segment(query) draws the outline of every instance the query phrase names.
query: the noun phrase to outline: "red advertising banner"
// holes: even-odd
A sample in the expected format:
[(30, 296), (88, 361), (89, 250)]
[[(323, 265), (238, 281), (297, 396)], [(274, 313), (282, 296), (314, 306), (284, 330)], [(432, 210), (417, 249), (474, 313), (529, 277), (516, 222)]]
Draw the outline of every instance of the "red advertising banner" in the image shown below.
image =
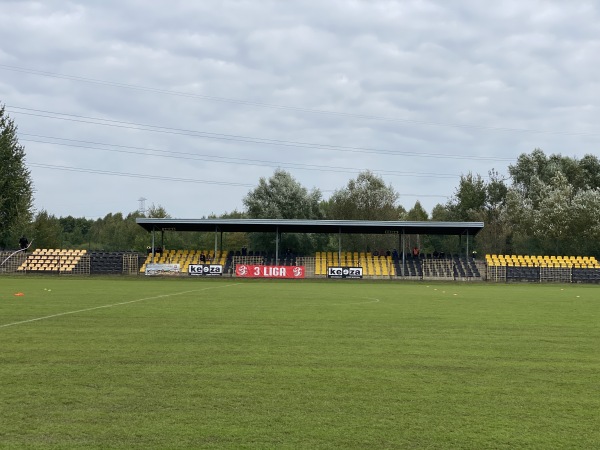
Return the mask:
[(236, 266), (236, 276), (239, 277), (264, 278), (305, 278), (305, 270), (304, 266), (278, 266), (256, 265), (246, 265), (242, 264)]

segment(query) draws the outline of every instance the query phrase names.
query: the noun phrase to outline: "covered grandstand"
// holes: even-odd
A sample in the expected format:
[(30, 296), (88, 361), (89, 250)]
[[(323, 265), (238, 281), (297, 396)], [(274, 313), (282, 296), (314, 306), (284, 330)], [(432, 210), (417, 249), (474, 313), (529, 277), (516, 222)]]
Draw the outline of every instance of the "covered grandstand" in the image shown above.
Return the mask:
[[(155, 258), (157, 248), (163, 249), (164, 232), (215, 232), (214, 249), (200, 251), (204, 254), (210, 253), (211, 259), (216, 258), (223, 264), (226, 273), (239, 264), (259, 264), (307, 267), (308, 276), (327, 276), (327, 267), (360, 267), (366, 276), (383, 278), (398, 277), (464, 278), (479, 277), (479, 272), (475, 264), (469, 260), (469, 243), (485, 225), (481, 222), (380, 221), (259, 219), (183, 219), (137, 218), (137, 223), (152, 234), (150, 256), (145, 264), (176, 262), (184, 267), (194, 263), (199, 253), (182, 252), (176, 253), (162, 252)], [(393, 250), (383, 254), (376, 252), (343, 252), (343, 237), (347, 234), (368, 234), (395, 235), (398, 239), (397, 249), (404, 249), (407, 235), (452, 235), (465, 242), (465, 255), (448, 255), (447, 259), (436, 258), (436, 261), (429, 261), (424, 254), (417, 259), (403, 251)], [(313, 255), (290, 258), (289, 254), (282, 253), (279, 248), (280, 236), (285, 233), (318, 233), (338, 236), (338, 252), (317, 252)], [(223, 249), (219, 245), (223, 232), (248, 232), (271, 233), (275, 235), (275, 252), (254, 251), (244, 254)], [(160, 244), (157, 244), (157, 233), (160, 233)]]
[(338, 254), (341, 258), (342, 246), (342, 234), (394, 234), (399, 236), (399, 248), (403, 248), (402, 241), (406, 235), (422, 234), (429, 235), (453, 235), (466, 238), (466, 254), (469, 255), (469, 239), (477, 235), (483, 228), (483, 222), (441, 222), (419, 221), (369, 221), (347, 220), (301, 220), (279, 219), (177, 219), (155, 218), (137, 218), (136, 223), (152, 234), (152, 250), (156, 247), (156, 233), (180, 231), (215, 232), (215, 244), (214, 251), (224, 250), (218, 248), (218, 234), (225, 232), (249, 232), (276, 233), (276, 246), (275, 255), (279, 258), (279, 238), (282, 233), (310, 233), (337, 234), (339, 238)]

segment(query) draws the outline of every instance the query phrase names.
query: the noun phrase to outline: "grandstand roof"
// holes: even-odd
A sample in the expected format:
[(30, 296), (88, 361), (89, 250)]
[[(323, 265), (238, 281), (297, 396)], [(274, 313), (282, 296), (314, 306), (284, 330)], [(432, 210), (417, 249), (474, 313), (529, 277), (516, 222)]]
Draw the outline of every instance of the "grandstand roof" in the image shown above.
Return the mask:
[(445, 222), (423, 221), (371, 221), (349, 220), (305, 220), (273, 219), (181, 219), (159, 218), (137, 218), (135, 222), (148, 231), (175, 231), (262, 232), (299, 233), (384, 234), (416, 234), (439, 235), (465, 235), (474, 236), (484, 227), (484, 222)]

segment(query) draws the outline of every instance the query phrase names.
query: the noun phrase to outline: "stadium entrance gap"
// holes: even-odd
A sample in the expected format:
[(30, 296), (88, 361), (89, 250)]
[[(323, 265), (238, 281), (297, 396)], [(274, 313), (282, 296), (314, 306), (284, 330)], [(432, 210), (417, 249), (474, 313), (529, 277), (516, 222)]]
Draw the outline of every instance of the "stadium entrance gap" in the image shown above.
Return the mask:
[[(335, 234), (339, 236), (338, 252), (341, 259), (342, 234), (393, 234), (398, 235), (400, 248), (405, 249), (405, 236), (418, 234), (435, 235), (453, 235), (466, 237), (466, 255), (469, 256), (469, 238), (473, 237), (483, 229), (484, 222), (441, 222), (419, 221), (371, 221), (337, 220), (255, 219), (198, 219), (137, 218), (136, 223), (152, 234), (152, 255), (155, 255), (155, 235), (158, 230), (164, 237), (164, 232), (175, 231), (183, 232), (190, 231), (215, 233), (215, 254), (218, 250), (218, 236), (224, 232), (249, 232), (276, 233), (276, 243), (275, 258), (279, 260), (279, 241), (282, 233), (310, 233)], [(403, 266), (405, 262), (405, 251), (402, 252)]]

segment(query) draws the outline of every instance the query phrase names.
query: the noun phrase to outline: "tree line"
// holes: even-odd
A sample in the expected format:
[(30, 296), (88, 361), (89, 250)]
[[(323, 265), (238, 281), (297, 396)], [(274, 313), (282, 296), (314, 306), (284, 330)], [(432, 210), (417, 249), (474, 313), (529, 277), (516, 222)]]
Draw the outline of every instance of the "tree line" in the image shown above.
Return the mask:
[[(258, 185), (243, 198), (244, 210), (230, 212), (208, 218), (330, 219), (341, 220), (484, 221), (484, 228), (469, 246), (480, 253), (513, 254), (562, 254), (600, 256), (600, 162), (596, 156), (589, 154), (580, 159), (555, 154), (547, 156), (541, 149), (520, 155), (515, 163), (508, 166), (508, 177), (503, 177), (493, 168), (485, 175), (470, 173), (462, 175), (449, 201), (435, 206), (429, 215), (418, 200), (409, 211), (399, 204), (400, 193), (371, 171), (363, 171), (327, 199), (315, 188), (308, 190), (284, 170), (276, 170), (270, 178), (259, 178)], [(168, 218), (169, 214), (163, 206), (152, 205), (147, 212), (111, 213), (100, 219), (55, 216), (44, 210), (33, 212), (33, 183), (25, 162), (25, 150), (18, 142), (16, 126), (0, 104), (0, 248), (14, 248), (23, 233), (34, 240), (37, 248), (82, 248), (107, 251), (145, 251), (150, 240), (147, 232), (136, 224), (136, 217)], [(284, 234), (280, 243), (280, 247), (298, 254), (311, 254), (318, 250), (338, 250), (338, 236), (303, 234)], [(397, 235), (344, 235), (342, 245), (347, 251), (365, 251), (400, 249)], [(221, 248), (275, 250), (275, 236), (263, 233), (224, 233)], [(166, 232), (160, 243), (167, 248), (196, 248), (209, 249), (214, 247), (214, 233)], [(408, 248), (416, 246), (425, 252), (441, 251), (454, 253), (463, 252), (466, 242), (455, 237), (433, 236), (408, 236)]]

